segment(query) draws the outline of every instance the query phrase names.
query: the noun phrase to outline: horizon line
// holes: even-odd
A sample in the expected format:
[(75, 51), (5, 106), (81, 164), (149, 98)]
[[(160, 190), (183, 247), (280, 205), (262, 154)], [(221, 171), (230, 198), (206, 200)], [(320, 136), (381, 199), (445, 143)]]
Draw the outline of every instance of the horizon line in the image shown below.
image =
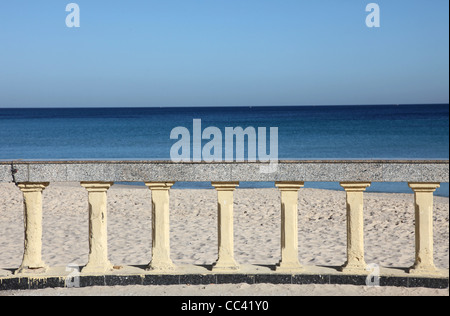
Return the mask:
[(408, 106), (423, 105), (432, 106), (445, 105), (449, 105), (449, 102), (445, 102), (443, 103), (400, 103), (366, 104), (335, 104), (303, 105), (205, 105), (183, 106), (178, 105), (174, 106), (169, 105), (167, 106), (72, 106), (66, 107), (50, 106), (39, 107), (41, 106), (31, 107), (27, 106), (23, 107), (4, 107), (0, 106), (0, 109), (86, 109), (119, 108), (163, 108), (246, 108), (273, 107), (357, 107), (380, 106)]

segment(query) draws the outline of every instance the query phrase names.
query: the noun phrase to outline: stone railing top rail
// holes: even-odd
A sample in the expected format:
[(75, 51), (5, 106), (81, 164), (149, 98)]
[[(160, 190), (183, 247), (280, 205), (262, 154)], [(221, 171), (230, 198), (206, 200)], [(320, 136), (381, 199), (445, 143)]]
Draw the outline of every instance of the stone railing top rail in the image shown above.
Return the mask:
[(248, 182), (294, 181), (317, 182), (358, 182), (362, 181), (375, 182), (438, 182), (445, 183), (449, 182), (449, 160), (314, 160), (280, 161), (276, 164), (253, 162), (187, 162), (155, 161), (50, 161), (8, 161), (0, 161), (0, 183), (11, 182), (88, 182), (92, 181), (103, 182), (146, 182), (150, 181), (161, 182), (229, 182), (233, 181)]

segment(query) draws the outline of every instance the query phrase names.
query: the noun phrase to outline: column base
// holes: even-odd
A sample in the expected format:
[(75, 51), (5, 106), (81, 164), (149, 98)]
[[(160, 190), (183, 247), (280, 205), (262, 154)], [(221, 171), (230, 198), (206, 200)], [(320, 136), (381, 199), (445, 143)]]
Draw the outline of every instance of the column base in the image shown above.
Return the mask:
[(212, 269), (213, 272), (234, 272), (240, 269), (240, 266), (236, 264), (237, 263), (233, 261), (231, 262), (220, 262), (218, 261), (214, 263)]
[(285, 273), (294, 272), (302, 272), (304, 269), (300, 264), (299, 262), (285, 262), (279, 261), (281, 262), (277, 263), (275, 270), (278, 272), (287, 272)]
[(357, 275), (366, 275), (370, 274), (370, 271), (366, 270), (367, 266), (366, 264), (355, 264), (351, 265), (345, 264), (347, 265), (342, 266), (339, 270), (344, 273), (348, 274)]
[(107, 272), (113, 271), (113, 265), (110, 263), (108, 263), (104, 265), (95, 265), (87, 264), (83, 269), (82, 267), (81, 273), (90, 274), (99, 274), (97, 273), (103, 274)]
[(47, 272), (49, 267), (43, 263), (40, 263), (42, 264), (31, 266), (20, 266), (14, 273), (15, 275), (20, 274), (42, 274)]
[(446, 274), (444, 270), (439, 269), (434, 266), (427, 266), (413, 265), (413, 266), (409, 268), (408, 273), (415, 276), (445, 276)]
[(168, 272), (176, 270), (177, 267), (171, 262), (153, 262), (152, 260), (146, 269), (148, 271), (154, 271), (163, 272), (167, 271)]

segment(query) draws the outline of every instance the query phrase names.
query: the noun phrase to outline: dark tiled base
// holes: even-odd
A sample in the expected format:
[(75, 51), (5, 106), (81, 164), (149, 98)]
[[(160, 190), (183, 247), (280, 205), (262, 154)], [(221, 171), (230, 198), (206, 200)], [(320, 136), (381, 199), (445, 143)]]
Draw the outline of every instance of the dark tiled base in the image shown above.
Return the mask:
[(80, 287), (101, 286), (105, 286), (106, 284), (105, 280), (105, 276), (81, 276), (80, 275), (79, 280)]
[(441, 289), (445, 289), (449, 287), (449, 279), (431, 278), (408, 278), (408, 287), (421, 287), (430, 288)]
[(301, 285), (310, 284), (329, 284), (330, 282), (330, 276), (328, 275), (296, 275), (292, 276), (292, 284), (297, 284)]
[(330, 275), (330, 284), (355, 285), (358, 286), (368, 285), (366, 283), (367, 276), (355, 275)]
[(180, 284), (180, 275), (146, 275), (143, 281), (143, 285), (176, 285)]
[(27, 282), (28, 284), (28, 288), (31, 289), (36, 289), (53, 288), (57, 288), (64, 287), (65, 285), (65, 280), (64, 278), (52, 277), (48, 277), (50, 278), (38, 279), (32, 279), (24, 280), (26, 279), (21, 279), (24, 283)]
[(136, 285), (143, 285), (143, 277), (138, 275), (121, 276), (115, 275), (106, 275), (104, 281), (106, 286), (115, 286)]
[(5, 279), (0, 281), (0, 290), (23, 290), (30, 289), (29, 283), (27, 278), (13, 278), (9, 279)]
[(398, 277), (381, 277), (379, 281), (380, 286), (384, 286), (403, 287), (408, 287), (408, 278)]
[(217, 284), (217, 276), (215, 275), (181, 275), (180, 278), (180, 284), (200, 285)]
[[(66, 281), (65, 277), (43, 277), (39, 278), (27, 277), (18, 277), (0, 278), (0, 291), (72, 287), (109, 286), (144, 285), (177, 285), (182, 284), (197, 285), (220, 284), (237, 284), (241, 283), (254, 284), (260, 284), (264, 283), (275, 284), (340, 284), (362, 286), (367, 286), (366, 281), (366, 276), (346, 275), (331, 274), (329, 275), (300, 275), (278, 274), (195, 274), (173, 275), (158, 275), (149, 274), (145, 275), (115, 275), (93, 276), (79, 276), (77, 280), (73, 279)], [(449, 287), (449, 278), (397, 277), (379, 277), (379, 286), (410, 287), (410, 288), (419, 287), (441, 289), (445, 289)]]
[(217, 278), (217, 283), (215, 284), (241, 284), (239, 283), (255, 284), (256, 282), (256, 275), (236, 274), (224, 274), (222, 275), (220, 274), (216, 276)]

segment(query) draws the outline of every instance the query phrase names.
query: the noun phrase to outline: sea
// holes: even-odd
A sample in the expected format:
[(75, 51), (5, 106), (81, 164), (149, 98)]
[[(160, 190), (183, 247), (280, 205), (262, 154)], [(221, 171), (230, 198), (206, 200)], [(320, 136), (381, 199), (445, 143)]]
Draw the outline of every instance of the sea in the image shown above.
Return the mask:
[[(225, 134), (226, 127), (267, 128), (267, 150), (269, 150), (269, 132), (271, 127), (278, 128), (278, 156), (279, 160), (333, 159), (449, 159), (449, 104), (418, 104), (413, 105), (333, 106), (200, 107), (98, 108), (0, 108), (0, 160), (171, 160), (170, 151), (179, 139), (169, 137), (175, 128), (182, 127), (190, 132), (190, 138), (194, 137), (194, 120), (201, 120), (201, 130), (211, 127), (217, 128)], [(373, 183), (368, 192), (411, 193), (406, 183)], [(304, 187), (342, 190), (338, 183), (313, 182), (306, 183)], [(210, 183), (177, 183), (174, 188), (211, 188)], [(241, 183), (240, 188), (251, 188), (274, 187), (274, 183)], [(449, 197), (449, 187), (447, 182), (437, 190), (436, 195)], [(202, 147), (209, 141), (203, 140)]]

